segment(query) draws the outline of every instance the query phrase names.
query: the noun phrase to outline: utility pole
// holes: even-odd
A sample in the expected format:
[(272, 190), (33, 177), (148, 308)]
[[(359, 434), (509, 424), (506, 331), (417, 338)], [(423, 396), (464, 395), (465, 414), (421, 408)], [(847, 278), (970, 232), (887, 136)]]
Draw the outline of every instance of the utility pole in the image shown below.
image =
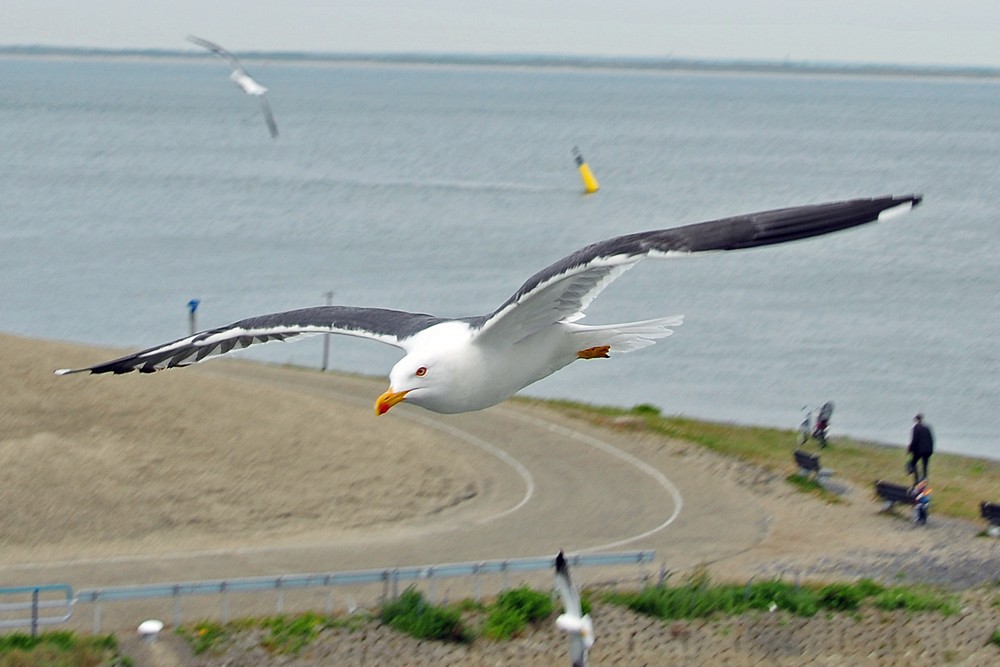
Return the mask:
[[(321, 372), (326, 372), (328, 366), (329, 352), (330, 338), (332, 334), (324, 334), (323, 358), (322, 361)], [(332, 301), (334, 294), (332, 290), (325, 293), (326, 301), (326, 306), (332, 306)]]

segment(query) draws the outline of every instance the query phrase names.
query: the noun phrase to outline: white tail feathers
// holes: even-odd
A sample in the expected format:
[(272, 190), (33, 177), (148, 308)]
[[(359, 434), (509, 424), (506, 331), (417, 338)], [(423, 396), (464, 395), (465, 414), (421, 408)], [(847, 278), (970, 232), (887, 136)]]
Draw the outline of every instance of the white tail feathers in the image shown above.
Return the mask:
[(652, 345), (656, 340), (671, 335), (674, 327), (680, 326), (683, 322), (683, 314), (655, 319), (625, 323), (591, 326), (574, 323), (564, 323), (575, 334), (584, 337), (585, 342), (578, 347), (589, 347), (603, 345), (610, 345), (612, 353), (626, 353)]

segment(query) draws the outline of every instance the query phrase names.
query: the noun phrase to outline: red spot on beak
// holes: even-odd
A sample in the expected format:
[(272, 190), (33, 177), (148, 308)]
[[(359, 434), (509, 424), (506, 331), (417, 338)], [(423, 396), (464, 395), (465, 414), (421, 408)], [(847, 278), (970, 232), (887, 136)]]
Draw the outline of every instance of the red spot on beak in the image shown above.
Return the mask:
[(378, 397), (375, 404), (375, 413), (377, 417), (384, 414), (395, 405), (403, 401), (409, 390), (394, 392), (391, 387), (387, 391)]

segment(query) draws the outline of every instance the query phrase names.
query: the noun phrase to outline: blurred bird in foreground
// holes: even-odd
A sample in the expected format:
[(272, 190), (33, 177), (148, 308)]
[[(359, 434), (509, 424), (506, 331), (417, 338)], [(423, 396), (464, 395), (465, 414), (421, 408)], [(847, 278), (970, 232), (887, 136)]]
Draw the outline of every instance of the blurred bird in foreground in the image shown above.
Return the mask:
[(255, 96), (260, 102), (271, 137), (276, 138), (279, 133), (268, 101), (266, 97), (267, 89), (250, 76), (235, 56), (221, 46), (207, 40), (194, 36), (187, 36), (188, 41), (207, 49), (229, 63), (233, 71), (230, 76), (230, 80), (249, 95)]
[(570, 655), (573, 667), (585, 667), (588, 663), (588, 653), (594, 642), (594, 633), (591, 617), (587, 614), (583, 614), (579, 593), (571, 580), (567, 562), (561, 549), (555, 559), (555, 586), (562, 600), (565, 612), (556, 618), (556, 627), (569, 635), (570, 643)]

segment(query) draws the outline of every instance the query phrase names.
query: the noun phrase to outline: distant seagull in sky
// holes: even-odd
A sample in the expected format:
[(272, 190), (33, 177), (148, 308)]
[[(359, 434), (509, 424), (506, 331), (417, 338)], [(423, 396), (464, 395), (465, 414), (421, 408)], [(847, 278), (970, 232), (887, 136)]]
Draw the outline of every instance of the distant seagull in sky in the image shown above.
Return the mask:
[(556, 627), (569, 635), (570, 645), (570, 655), (573, 667), (587, 667), (589, 650), (594, 643), (594, 634), (592, 621), (589, 614), (583, 614), (579, 592), (571, 580), (567, 562), (561, 549), (555, 559), (555, 576), (554, 583), (564, 606), (564, 613), (558, 616), (556, 620)]
[(268, 101), (266, 97), (267, 88), (261, 85), (249, 75), (236, 57), (224, 48), (210, 41), (194, 36), (187, 36), (188, 41), (205, 48), (228, 62), (233, 71), (230, 76), (231, 81), (249, 95), (256, 96), (261, 105), (271, 137), (276, 138), (279, 133)]
[[(331, 333), (367, 338), (401, 348), (406, 353), (390, 371), (390, 388), (376, 400), (375, 410), (380, 416), (402, 400), (438, 413), (470, 412), (495, 405), (527, 386), (580, 359), (604, 358), (649, 346), (683, 322), (676, 316), (626, 323), (588, 326), (579, 323), (592, 300), (617, 277), (647, 257), (670, 259), (703, 252), (745, 249), (814, 237), (887, 218), (911, 208), (921, 201), (919, 194), (860, 199), (766, 211), (683, 226), (624, 235), (588, 245), (536, 273), (497, 309), (480, 316), (450, 318), (378, 308), (326, 305), (258, 316), (195, 334), (88, 368), (56, 370), (56, 374), (148, 372), (191, 364), (252, 345), (309, 334)], [(388, 280), (403, 293), (412, 281), (410, 273), (426, 270), (426, 257), (411, 267), (399, 266)], [(664, 291), (648, 295), (649, 302), (657, 301)]]

